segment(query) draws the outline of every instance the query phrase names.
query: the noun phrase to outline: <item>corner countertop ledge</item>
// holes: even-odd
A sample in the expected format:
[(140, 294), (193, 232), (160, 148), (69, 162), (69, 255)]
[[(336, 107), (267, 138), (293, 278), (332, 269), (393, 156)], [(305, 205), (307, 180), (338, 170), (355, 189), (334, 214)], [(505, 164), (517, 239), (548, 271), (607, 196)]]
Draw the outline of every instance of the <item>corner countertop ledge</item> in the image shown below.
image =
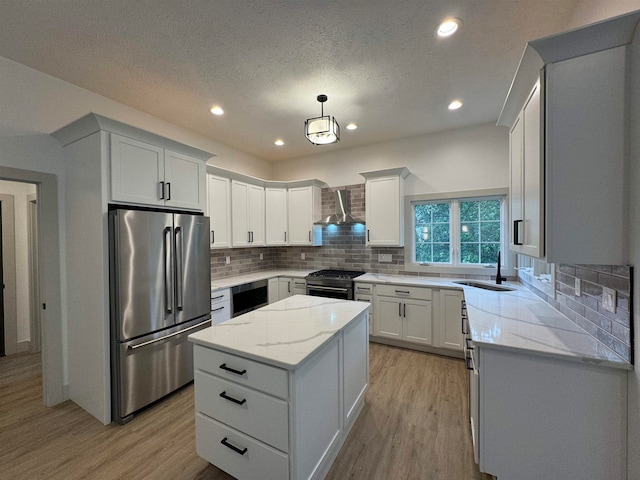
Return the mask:
[(464, 279), (450, 279), (435, 277), (424, 277), (367, 274), (357, 278), (356, 281), (383, 284), (393, 284), (434, 288), (453, 288), (463, 290), (467, 308), (471, 338), (473, 342), (487, 348), (503, 349), (622, 369), (633, 370), (633, 365), (618, 355), (612, 350), (589, 334), (561, 313), (520, 284), (510, 282), (504, 285), (514, 290), (502, 292), (494, 292), (455, 283)]
[(235, 286), (262, 280), (279, 277), (305, 278), (309, 274), (320, 269), (314, 269), (312, 270), (269, 270), (234, 276), (216, 279), (212, 279), (211, 284), (211, 288), (212, 292), (221, 289), (234, 287)]
[(196, 344), (234, 354), (286, 369), (293, 370), (351, 322), (370, 309), (370, 303), (301, 295), (295, 295), (190, 335), (189, 340)]

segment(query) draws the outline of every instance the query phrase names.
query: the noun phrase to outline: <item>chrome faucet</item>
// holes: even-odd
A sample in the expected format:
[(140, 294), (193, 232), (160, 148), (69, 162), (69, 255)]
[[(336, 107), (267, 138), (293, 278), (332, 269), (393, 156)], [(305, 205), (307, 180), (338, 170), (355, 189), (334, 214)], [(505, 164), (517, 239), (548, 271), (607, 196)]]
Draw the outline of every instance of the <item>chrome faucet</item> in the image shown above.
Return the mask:
[(502, 284), (503, 281), (507, 281), (507, 278), (501, 276), (501, 253), (500, 251), (498, 252), (497, 263), (496, 284)]

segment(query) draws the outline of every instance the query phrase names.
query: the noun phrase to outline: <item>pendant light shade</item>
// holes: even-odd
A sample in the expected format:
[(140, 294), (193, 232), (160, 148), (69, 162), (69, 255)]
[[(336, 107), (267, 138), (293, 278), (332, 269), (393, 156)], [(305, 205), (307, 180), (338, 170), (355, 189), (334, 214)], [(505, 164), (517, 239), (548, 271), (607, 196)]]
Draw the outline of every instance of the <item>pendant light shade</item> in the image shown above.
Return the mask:
[(321, 103), (321, 116), (308, 119), (305, 122), (305, 136), (312, 144), (319, 145), (337, 143), (340, 139), (340, 128), (335, 118), (328, 115), (324, 117), (323, 106), (324, 102), (329, 98), (325, 95), (318, 95), (317, 101)]

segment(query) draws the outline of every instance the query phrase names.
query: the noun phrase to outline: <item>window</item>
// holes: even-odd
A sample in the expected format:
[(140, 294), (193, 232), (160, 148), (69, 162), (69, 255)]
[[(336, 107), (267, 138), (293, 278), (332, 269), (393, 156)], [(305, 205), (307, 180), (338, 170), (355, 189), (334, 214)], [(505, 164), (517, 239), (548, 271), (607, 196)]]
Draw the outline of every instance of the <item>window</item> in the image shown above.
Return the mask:
[(477, 268), (496, 264), (499, 250), (505, 252), (505, 195), (494, 195), (464, 198), (426, 199), (410, 200), (411, 211), (412, 239), (411, 243), (413, 264), (419, 266), (464, 267)]

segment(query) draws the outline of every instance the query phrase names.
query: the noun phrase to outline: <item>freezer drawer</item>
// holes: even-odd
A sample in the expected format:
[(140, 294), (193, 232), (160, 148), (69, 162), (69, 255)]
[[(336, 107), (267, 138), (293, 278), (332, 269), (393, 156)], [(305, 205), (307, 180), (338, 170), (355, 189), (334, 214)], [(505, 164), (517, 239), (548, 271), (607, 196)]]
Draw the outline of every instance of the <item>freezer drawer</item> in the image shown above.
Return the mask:
[(119, 423), (124, 423), (131, 419), (133, 413), (193, 380), (193, 347), (188, 340), (188, 335), (211, 325), (209, 315), (205, 317), (131, 341), (114, 344), (112, 374), (112, 412), (113, 420)]

